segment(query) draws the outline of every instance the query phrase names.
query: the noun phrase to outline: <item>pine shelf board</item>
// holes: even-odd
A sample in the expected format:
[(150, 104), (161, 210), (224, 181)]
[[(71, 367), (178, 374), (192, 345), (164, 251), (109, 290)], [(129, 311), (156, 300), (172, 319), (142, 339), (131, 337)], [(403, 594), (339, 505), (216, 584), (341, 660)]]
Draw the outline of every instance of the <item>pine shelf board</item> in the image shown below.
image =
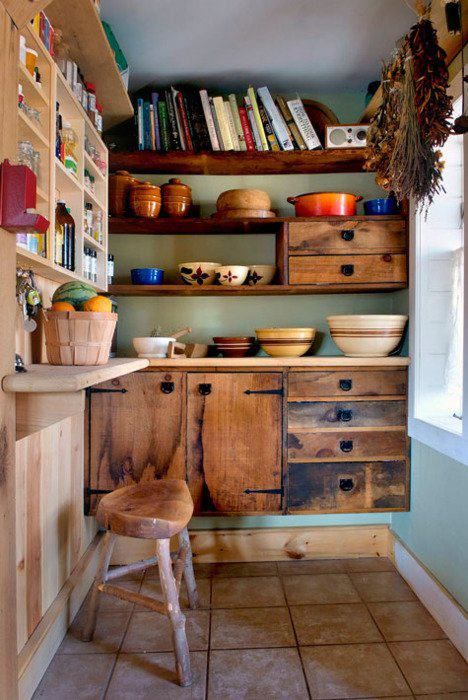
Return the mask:
[(22, 137), (31, 141), (34, 147), (37, 149), (49, 148), (49, 139), (41, 132), (39, 127), (34, 124), (30, 118), (26, 116), (24, 110), (18, 107), (19, 131)]
[(41, 188), (37, 186), (36, 187), (36, 195), (37, 201), (46, 202), (46, 204), (49, 200), (49, 197), (47, 193)]
[(71, 87), (62, 73), (57, 67), (56, 75), (62, 89), (65, 93), (70, 103), (79, 116), (84, 120), (86, 129), (92, 136), (97, 143), (99, 147), (105, 150), (106, 146), (102, 140), (101, 136), (97, 130), (86, 112), (83, 108), (81, 103), (77, 99)]
[(85, 185), (83, 187), (84, 194), (84, 198), (85, 202), (89, 202), (94, 206), (102, 210), (105, 210), (105, 206), (98, 198), (94, 192)]
[(47, 108), (49, 107), (49, 101), (47, 97), (44, 93), (43, 88), (39, 88), (37, 82), (33, 78), (28, 70), (24, 64), (20, 61), (18, 62), (19, 70), (19, 78), (24, 89), (29, 90), (39, 99), (40, 99)]
[(104, 252), (104, 246), (97, 241), (91, 236), (85, 233), (83, 233), (83, 240), (85, 244), (87, 244), (97, 250), (100, 251)]
[(98, 180), (103, 181), (106, 179), (99, 168), (94, 162), (88, 153), (85, 150), (84, 152), (85, 168)]
[(176, 174), (236, 175), (301, 174), (362, 172), (367, 153), (365, 148), (328, 149), (312, 151), (246, 152), (208, 152), (195, 154), (181, 151), (165, 153), (150, 151), (109, 152), (109, 171), (125, 170), (139, 174), (171, 173)]
[(96, 288), (97, 291), (104, 291), (100, 287), (81, 276), (75, 272), (66, 269), (56, 264), (47, 258), (42, 257), (23, 248), (17, 245), (16, 248), (16, 255), (17, 265), (23, 268), (32, 270), (34, 273), (54, 282), (63, 283), (76, 280), (77, 281), (85, 282)]
[(155, 296), (222, 296), (226, 297), (247, 296), (269, 296), (292, 295), (365, 293), (374, 292), (386, 292), (406, 288), (404, 283), (350, 284), (322, 285), (265, 285), (230, 287), (219, 285), (185, 285), (181, 284), (147, 285), (119, 284), (109, 285), (108, 293), (118, 296), (150, 297)]
[(55, 160), (56, 176), (56, 185), (59, 190), (69, 191), (70, 189), (75, 190), (83, 191), (83, 186), (78, 180), (72, 173), (68, 171), (62, 162), (56, 158)]
[(133, 107), (114, 59), (114, 55), (109, 44), (101, 23), (101, 18), (94, 5), (93, 0), (54, 0), (47, 7), (47, 16), (54, 26), (59, 27), (63, 33), (64, 39), (70, 48), (70, 53), (78, 64), (87, 81), (95, 84), (99, 102), (103, 106), (104, 128), (108, 129), (125, 120), (132, 118), (134, 113)]

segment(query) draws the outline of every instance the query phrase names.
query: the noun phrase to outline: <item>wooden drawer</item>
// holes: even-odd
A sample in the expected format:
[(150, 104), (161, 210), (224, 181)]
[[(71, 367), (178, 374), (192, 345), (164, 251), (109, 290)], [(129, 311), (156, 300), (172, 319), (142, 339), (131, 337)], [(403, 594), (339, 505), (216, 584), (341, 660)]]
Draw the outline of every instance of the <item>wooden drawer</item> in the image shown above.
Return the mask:
[(406, 260), (406, 254), (384, 254), (382, 255), (328, 255), (306, 256), (293, 256), (289, 258), (289, 280), (291, 285), (348, 284), (364, 283), (368, 284), (389, 283), (406, 283), (407, 279)]
[(322, 460), (338, 460), (345, 461), (351, 459), (380, 460), (397, 459), (407, 455), (407, 439), (405, 430), (391, 430), (387, 429), (372, 431), (358, 431), (348, 430), (328, 432), (299, 432), (289, 431), (288, 436), (288, 459), (301, 462)]
[(404, 218), (394, 220), (381, 218), (377, 220), (327, 220), (307, 222), (294, 222), (289, 224), (289, 252), (295, 255), (322, 254), (384, 253), (388, 252), (401, 253), (407, 252), (407, 241)]
[(407, 461), (403, 459), (394, 461), (369, 462), (327, 463), (314, 464), (306, 463), (295, 463), (289, 464), (288, 512), (353, 512), (379, 510), (406, 510), (408, 506), (408, 468)]
[(391, 401), (322, 402), (300, 402), (288, 404), (288, 422), (289, 432), (299, 429), (315, 429), (340, 428), (347, 430), (354, 427), (398, 426), (405, 427), (406, 421), (406, 401), (395, 400)]
[(361, 371), (344, 369), (339, 371), (290, 372), (288, 394), (290, 398), (300, 397), (313, 398), (317, 397), (380, 396), (406, 395), (407, 381), (407, 370), (389, 370)]

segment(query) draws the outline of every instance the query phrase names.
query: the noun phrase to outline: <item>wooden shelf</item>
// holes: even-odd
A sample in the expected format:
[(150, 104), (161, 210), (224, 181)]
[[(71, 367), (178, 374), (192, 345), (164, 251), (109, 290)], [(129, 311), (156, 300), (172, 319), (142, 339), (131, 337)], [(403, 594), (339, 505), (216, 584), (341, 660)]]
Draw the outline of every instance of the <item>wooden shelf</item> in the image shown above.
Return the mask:
[(301, 174), (362, 172), (367, 153), (365, 148), (346, 149), (329, 149), (313, 151), (245, 152), (209, 152), (196, 154), (179, 151), (166, 153), (151, 151), (109, 152), (109, 170), (113, 172), (119, 170), (126, 170), (133, 173), (152, 173), (227, 175)]
[(118, 296), (133, 296), (137, 297), (166, 296), (265, 296), (292, 295), (335, 294), (382, 292), (393, 291), (407, 287), (404, 283), (353, 284), (352, 283), (335, 285), (265, 285), (230, 287), (219, 285), (185, 285), (181, 284), (149, 285), (116, 284), (109, 285), (108, 293)]
[(76, 177), (69, 171), (66, 168), (62, 162), (56, 158), (55, 160), (56, 176), (56, 185), (59, 190), (64, 190), (66, 191), (70, 189), (82, 191), (83, 187)]
[(47, 15), (53, 26), (63, 32), (64, 39), (70, 48), (70, 53), (79, 66), (87, 81), (95, 84), (98, 101), (102, 104), (105, 130), (132, 117), (134, 113), (133, 107), (115, 62), (114, 54), (109, 44), (102, 25), (100, 16), (96, 10), (92, 0), (54, 0), (47, 7)]
[(96, 285), (75, 272), (66, 269), (56, 264), (47, 258), (42, 257), (25, 249), (20, 246), (16, 246), (16, 258), (18, 266), (28, 269), (45, 278), (55, 282), (62, 283), (76, 280), (87, 283), (94, 287), (99, 291), (103, 290)]
[(31, 141), (36, 148), (49, 148), (49, 139), (40, 131), (40, 127), (35, 124), (25, 113), (23, 109), (19, 108), (18, 107), (19, 129), (20, 133), (26, 138)]
[(43, 88), (38, 87), (38, 83), (35, 81), (26, 67), (23, 63), (19, 62), (19, 70), (21, 83), (24, 89), (28, 90), (40, 100), (48, 109), (49, 105), (49, 101), (47, 97), (44, 93)]
[(92, 237), (85, 233), (83, 233), (83, 240), (85, 244), (87, 244), (92, 247), (98, 251), (100, 251), (104, 252), (104, 246), (97, 241)]
[(106, 206), (97, 198), (96, 193), (91, 190), (87, 187), (83, 185), (84, 197), (84, 201), (89, 202), (98, 208), (104, 211)]
[(99, 181), (104, 181), (106, 178), (98, 167), (86, 151), (84, 151), (84, 155), (85, 165), (86, 169)]
[(36, 197), (37, 201), (43, 202), (47, 203), (49, 201), (49, 197), (47, 193), (41, 188), (37, 186), (36, 189)]

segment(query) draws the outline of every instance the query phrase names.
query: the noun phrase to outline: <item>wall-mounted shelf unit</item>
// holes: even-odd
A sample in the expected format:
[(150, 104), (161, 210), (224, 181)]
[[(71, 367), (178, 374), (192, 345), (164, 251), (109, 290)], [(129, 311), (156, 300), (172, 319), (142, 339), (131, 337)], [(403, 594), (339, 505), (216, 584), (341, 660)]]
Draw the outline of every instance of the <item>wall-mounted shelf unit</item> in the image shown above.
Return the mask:
[(109, 293), (118, 296), (147, 297), (162, 296), (262, 296), (301, 295), (354, 293), (385, 292), (394, 291), (406, 287), (405, 283), (383, 284), (374, 284), (364, 283), (362, 284), (349, 284), (345, 287), (341, 284), (301, 285), (282, 285), (284, 284), (230, 287), (219, 285), (181, 285), (177, 284), (159, 285), (144, 285), (118, 284), (110, 285), (108, 289)]

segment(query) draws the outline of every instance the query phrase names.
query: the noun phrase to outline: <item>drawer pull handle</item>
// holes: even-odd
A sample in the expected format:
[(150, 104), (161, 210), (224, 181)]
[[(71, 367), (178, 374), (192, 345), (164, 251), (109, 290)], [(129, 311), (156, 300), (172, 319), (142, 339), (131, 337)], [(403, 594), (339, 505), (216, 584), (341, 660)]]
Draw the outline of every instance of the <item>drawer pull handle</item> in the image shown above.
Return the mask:
[(340, 441), (340, 450), (345, 453), (350, 453), (353, 449), (353, 441), (351, 440), (344, 440)]
[(346, 264), (341, 266), (341, 272), (343, 275), (348, 277), (353, 275), (354, 273), (354, 265), (350, 264)]
[(203, 396), (209, 395), (210, 394), (212, 389), (212, 385), (208, 383), (200, 383), (198, 387), (199, 394)]
[(352, 241), (354, 238), (354, 231), (351, 229), (345, 229), (341, 231), (341, 236), (344, 241)]
[(336, 416), (338, 421), (344, 422), (348, 422), (352, 420), (353, 415), (352, 410), (346, 409), (340, 409), (339, 411), (338, 409)]
[(354, 482), (352, 478), (341, 478), (339, 481), (339, 487), (341, 491), (347, 492), (351, 491), (354, 487)]
[(343, 391), (350, 391), (352, 388), (352, 379), (340, 379), (339, 382), (339, 388)]
[(392, 260), (392, 255), (390, 254), (387, 254), (383, 255), (383, 260), (386, 262), (391, 262)]
[(161, 389), (162, 393), (167, 394), (169, 394), (173, 392), (175, 387), (174, 382), (168, 381), (163, 381), (165, 382), (161, 382)]

